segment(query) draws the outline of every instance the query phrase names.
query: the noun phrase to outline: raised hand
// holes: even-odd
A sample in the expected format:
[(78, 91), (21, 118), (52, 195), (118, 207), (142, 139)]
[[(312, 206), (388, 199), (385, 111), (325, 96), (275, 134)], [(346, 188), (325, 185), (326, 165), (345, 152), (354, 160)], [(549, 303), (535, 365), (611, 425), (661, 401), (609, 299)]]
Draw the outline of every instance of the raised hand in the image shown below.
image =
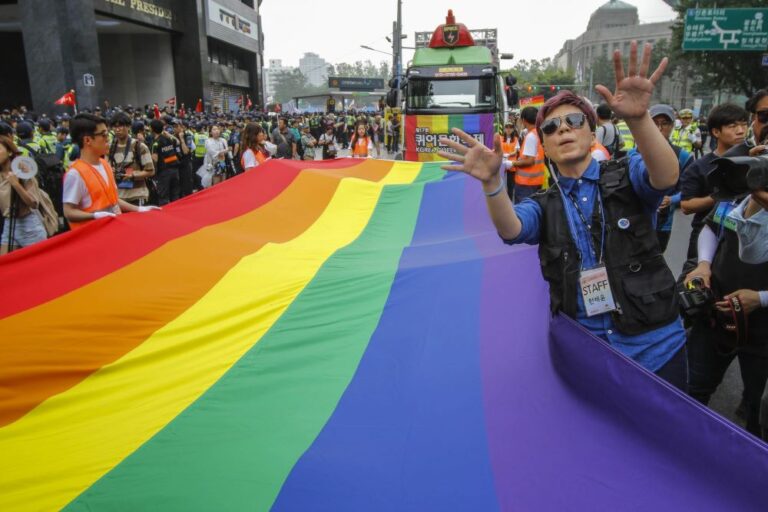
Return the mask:
[(652, 46), (646, 42), (643, 49), (642, 60), (639, 67), (637, 60), (638, 48), (637, 41), (632, 41), (630, 50), (628, 72), (625, 76), (622, 60), (622, 56), (619, 50), (614, 51), (613, 58), (616, 80), (616, 87), (613, 93), (606, 87), (602, 85), (596, 85), (596, 91), (602, 96), (613, 111), (620, 117), (629, 120), (644, 117), (650, 105), (651, 96), (655, 86), (661, 78), (668, 63), (667, 57), (663, 58), (658, 67), (649, 78), (647, 77), (650, 65), (650, 59)]
[(463, 172), (472, 176), (484, 183), (495, 182), (500, 169), (503, 157), (501, 146), (501, 140), (499, 135), (494, 136), (494, 150), (490, 149), (468, 134), (457, 128), (453, 128), (452, 133), (458, 136), (466, 145), (444, 138), (439, 139), (441, 143), (453, 149), (457, 153), (450, 153), (443, 151), (438, 152), (439, 156), (451, 160), (456, 163), (441, 166), (442, 170)]

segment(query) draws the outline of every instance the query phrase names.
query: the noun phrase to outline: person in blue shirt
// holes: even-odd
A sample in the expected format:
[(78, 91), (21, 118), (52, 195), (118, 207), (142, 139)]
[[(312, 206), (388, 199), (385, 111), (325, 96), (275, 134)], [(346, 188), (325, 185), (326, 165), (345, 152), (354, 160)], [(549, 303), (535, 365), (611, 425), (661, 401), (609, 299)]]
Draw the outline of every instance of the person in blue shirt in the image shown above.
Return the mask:
[(489, 214), (501, 238), (507, 243), (538, 244), (543, 274), (550, 286), (551, 312), (566, 314), (622, 353), (684, 391), (687, 381), (685, 334), (678, 312), (675, 279), (665, 262), (655, 235), (654, 218), (661, 201), (678, 184), (679, 168), (675, 152), (653, 122), (648, 110), (653, 90), (667, 65), (667, 59), (648, 77), (651, 46), (646, 44), (639, 63), (636, 43), (631, 44), (628, 72), (625, 76), (619, 50), (614, 53), (616, 87), (613, 93), (600, 84), (597, 89), (611, 109), (628, 124), (640, 153), (619, 161), (598, 163), (592, 158), (590, 149), (596, 124), (596, 114), (588, 102), (566, 90), (547, 101), (540, 111), (536, 124), (545, 152), (551, 163), (554, 185), (513, 207), (504, 191), (501, 144), (497, 136), (493, 151), (460, 130), (452, 130), (465, 144), (441, 139), (453, 152), (440, 152), (441, 156), (454, 161), (442, 169), (464, 172), (480, 181), (487, 198)]
[[(680, 207), (681, 197), (680, 183), (678, 183), (672, 193), (664, 197), (657, 213), (656, 224), (656, 232), (663, 253), (666, 249), (671, 235), (674, 217), (674, 211)], [(656, 104), (649, 109), (650, 116), (664, 137), (669, 141), (674, 125), (675, 116), (673, 107), (663, 104)], [(694, 159), (692, 154), (670, 142), (678, 160), (680, 176), (691, 165)], [(627, 155), (637, 154), (637, 148), (633, 148)]]

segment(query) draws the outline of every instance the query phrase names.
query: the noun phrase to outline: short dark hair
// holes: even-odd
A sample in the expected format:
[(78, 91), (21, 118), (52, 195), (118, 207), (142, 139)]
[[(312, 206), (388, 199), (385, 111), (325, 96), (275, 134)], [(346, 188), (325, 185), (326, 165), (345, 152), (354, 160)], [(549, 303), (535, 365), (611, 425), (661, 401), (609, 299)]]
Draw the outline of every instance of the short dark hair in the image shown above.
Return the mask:
[(750, 113), (754, 114), (757, 108), (757, 104), (764, 98), (768, 95), (768, 90), (762, 89), (756, 92), (745, 104), (745, 109)]
[(748, 122), (749, 114), (746, 110), (734, 104), (726, 103), (717, 106), (711, 110), (707, 119), (707, 126), (710, 131), (714, 129), (720, 129), (724, 126), (737, 122)]
[(101, 124), (107, 125), (106, 121), (103, 117), (87, 113), (82, 113), (73, 117), (70, 123), (70, 133), (73, 140), (80, 148), (84, 148), (84, 136), (92, 136), (96, 131), (98, 125)]
[(605, 103), (602, 103), (596, 107), (596, 112), (599, 120), (610, 120), (612, 116), (612, 111), (610, 107)]
[(524, 108), (523, 108), (520, 114), (521, 119), (531, 124), (535, 124), (538, 113), (538, 109), (535, 107), (529, 106)]
[(153, 119), (149, 124), (150, 124), (151, 131), (156, 134), (161, 134), (164, 128), (164, 124), (161, 120), (157, 119)]
[(111, 126), (131, 126), (132, 122), (130, 117), (124, 112), (118, 112), (111, 117), (110, 122)]

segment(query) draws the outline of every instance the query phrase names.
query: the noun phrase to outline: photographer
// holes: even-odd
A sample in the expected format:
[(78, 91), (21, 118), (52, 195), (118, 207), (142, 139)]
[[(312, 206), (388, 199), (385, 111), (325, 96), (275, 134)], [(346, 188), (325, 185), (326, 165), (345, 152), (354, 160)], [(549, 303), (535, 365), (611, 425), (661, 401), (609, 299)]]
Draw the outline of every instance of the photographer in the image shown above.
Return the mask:
[(619, 50), (613, 56), (617, 88), (613, 94), (604, 86), (596, 87), (609, 107), (626, 121), (640, 152), (626, 159), (599, 164), (592, 158), (590, 150), (597, 121), (595, 111), (583, 99), (566, 90), (547, 101), (539, 112), (535, 127), (553, 167), (554, 185), (513, 206), (506, 192), (501, 168), (503, 156), (499, 137), (495, 138), (493, 151), (460, 130), (452, 130), (467, 146), (443, 138), (441, 142), (457, 153), (439, 152), (441, 156), (455, 162), (442, 169), (465, 172), (481, 182), (490, 216), (501, 238), (507, 243), (538, 244), (542, 273), (549, 284), (552, 313), (563, 312), (622, 353), (679, 388), (686, 389), (685, 333), (676, 308), (675, 280), (665, 262), (653, 229), (654, 215), (662, 200), (678, 182), (679, 166), (675, 153), (648, 114), (650, 98), (667, 65), (666, 57), (648, 79), (651, 46), (646, 44), (639, 63), (637, 42), (631, 44), (628, 73), (625, 77)]
[(137, 206), (141, 206), (147, 203), (149, 199), (149, 190), (145, 180), (154, 176), (155, 172), (151, 154), (147, 146), (139, 140), (129, 137), (132, 121), (126, 113), (119, 112), (111, 118), (111, 124), (115, 136), (110, 147), (108, 155), (108, 161), (114, 170), (118, 189), (119, 198)]
[(681, 194), (681, 207), (684, 214), (689, 215), (694, 214), (691, 224), (692, 230), (690, 237), (687, 258), (695, 258), (697, 254), (697, 242), (699, 234), (704, 225), (704, 219), (713, 207), (715, 202), (711, 195), (713, 191), (707, 180), (707, 175), (712, 168), (712, 161), (716, 158), (721, 157), (732, 148), (743, 144), (748, 128), (749, 113), (744, 109), (734, 104), (723, 104), (712, 109), (707, 120), (708, 129), (717, 144), (715, 150), (695, 161), (681, 176), (680, 182)]

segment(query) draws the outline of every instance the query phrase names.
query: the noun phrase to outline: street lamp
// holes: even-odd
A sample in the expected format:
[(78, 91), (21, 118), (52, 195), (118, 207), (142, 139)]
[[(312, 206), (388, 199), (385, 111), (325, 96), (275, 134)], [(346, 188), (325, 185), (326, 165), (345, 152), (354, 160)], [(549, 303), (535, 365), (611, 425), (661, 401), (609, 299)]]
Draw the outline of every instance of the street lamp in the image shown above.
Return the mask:
[(382, 53), (387, 55), (391, 56), (393, 55), (392, 53), (376, 49), (366, 45), (360, 45), (361, 48), (376, 52)]

